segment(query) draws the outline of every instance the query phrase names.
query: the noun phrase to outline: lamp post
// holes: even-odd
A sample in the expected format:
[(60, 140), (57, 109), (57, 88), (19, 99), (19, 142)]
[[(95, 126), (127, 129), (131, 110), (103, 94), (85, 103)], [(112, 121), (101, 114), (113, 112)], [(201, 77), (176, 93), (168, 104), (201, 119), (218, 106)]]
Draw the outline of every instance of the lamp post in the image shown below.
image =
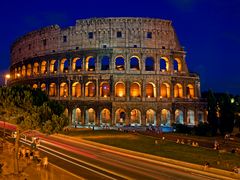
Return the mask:
[(10, 79), (10, 74), (6, 74), (5, 77), (5, 86), (9, 85), (8, 84), (8, 80)]
[[(6, 88), (8, 85), (8, 81), (10, 78), (10, 74), (6, 74), (5, 77), (5, 84)], [(4, 130), (3, 135), (5, 141), (5, 118), (4, 120)]]

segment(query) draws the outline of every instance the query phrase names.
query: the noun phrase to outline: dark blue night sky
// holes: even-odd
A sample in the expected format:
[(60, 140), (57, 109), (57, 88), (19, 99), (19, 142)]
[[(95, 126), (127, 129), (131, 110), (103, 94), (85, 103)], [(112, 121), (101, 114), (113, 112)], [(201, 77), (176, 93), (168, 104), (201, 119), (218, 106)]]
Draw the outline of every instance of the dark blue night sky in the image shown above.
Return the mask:
[(182, 46), (184, 46), (187, 53), (187, 63), (190, 71), (199, 73), (201, 80), (201, 85), (202, 91), (209, 89), (219, 92), (227, 92), (236, 94), (240, 94), (240, 60), (239, 56), (240, 50), (240, 0), (145, 0), (121, 0), (116, 1), (112, 0), (95, 0), (83, 1), (79, 0), (57, 1), (55, 0), (23, 1), (12, 0), (5, 3), (1, 2), (0, 20), (1, 24), (0, 33), (0, 74), (5, 73), (9, 66), (10, 62), (9, 53), (10, 45), (19, 37), (30, 31), (54, 24), (58, 24), (63, 27), (74, 25), (76, 19), (95, 17), (114, 17), (118, 16), (123, 17), (151, 17), (172, 20), (179, 39)]

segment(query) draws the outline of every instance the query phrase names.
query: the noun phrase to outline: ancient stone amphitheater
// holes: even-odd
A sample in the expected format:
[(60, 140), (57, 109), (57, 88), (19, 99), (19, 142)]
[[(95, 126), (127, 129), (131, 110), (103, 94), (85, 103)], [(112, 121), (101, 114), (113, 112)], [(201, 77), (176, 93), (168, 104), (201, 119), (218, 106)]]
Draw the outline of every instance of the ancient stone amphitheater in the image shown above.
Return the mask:
[(76, 25), (65, 28), (55, 25), (31, 32), (20, 38), (11, 46), (11, 84), (28, 84), (35, 88), (40, 88), (47, 93), (50, 98), (60, 101), (65, 107), (65, 114), (70, 118), (70, 124), (103, 126), (101, 125), (121, 125), (144, 126), (152, 125), (159, 126), (170, 126), (174, 123), (194, 125), (206, 121), (206, 103), (200, 99), (200, 80), (198, 75), (189, 72), (185, 59), (186, 53), (179, 42), (171, 21), (151, 18), (93, 18), (76, 20)]

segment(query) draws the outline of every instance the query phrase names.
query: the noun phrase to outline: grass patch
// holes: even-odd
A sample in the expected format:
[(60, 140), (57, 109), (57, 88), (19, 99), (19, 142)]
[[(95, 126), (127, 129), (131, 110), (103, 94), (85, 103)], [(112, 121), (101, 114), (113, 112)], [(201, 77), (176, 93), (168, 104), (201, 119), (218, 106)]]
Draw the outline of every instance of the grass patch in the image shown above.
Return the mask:
[[(160, 139), (155, 138), (136, 134), (120, 132), (112, 130), (102, 130), (94, 131), (89, 130), (85, 131), (77, 131), (69, 132), (68, 135), (82, 138), (88, 140), (109, 145), (117, 147), (131, 150), (145, 153), (159, 156), (192, 163), (203, 165), (207, 160), (210, 164), (210, 166), (218, 168), (232, 171), (235, 166), (240, 166), (240, 155), (235, 153), (236, 154), (228, 153), (221, 153), (221, 154), (217, 151), (209, 149), (198, 147), (193, 147), (189, 145), (176, 144), (175, 142), (167, 141), (163, 141)], [(158, 140), (158, 144), (155, 144), (155, 140)]]

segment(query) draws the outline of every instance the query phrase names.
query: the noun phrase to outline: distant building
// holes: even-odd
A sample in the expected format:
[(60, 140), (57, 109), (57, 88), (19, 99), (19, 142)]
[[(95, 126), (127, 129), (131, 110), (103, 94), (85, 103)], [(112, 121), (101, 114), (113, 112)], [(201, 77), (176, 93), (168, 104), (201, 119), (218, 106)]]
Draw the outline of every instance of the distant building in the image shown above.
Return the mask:
[(40, 88), (48, 94), (51, 99), (57, 100), (63, 103), (65, 107), (65, 113), (71, 120), (70, 124), (93, 125), (154, 125), (171, 126), (172, 123), (179, 123), (192, 125), (196, 125), (201, 121), (206, 121), (206, 102), (201, 100), (200, 83), (199, 75), (189, 73), (185, 58), (186, 54), (179, 42), (171, 21), (151, 18), (94, 18), (92, 19), (77, 20), (76, 25), (62, 29), (57, 25), (50, 26), (36, 31), (31, 32), (20, 38), (12, 45), (11, 52), (11, 84), (29, 84), (34, 88)]

